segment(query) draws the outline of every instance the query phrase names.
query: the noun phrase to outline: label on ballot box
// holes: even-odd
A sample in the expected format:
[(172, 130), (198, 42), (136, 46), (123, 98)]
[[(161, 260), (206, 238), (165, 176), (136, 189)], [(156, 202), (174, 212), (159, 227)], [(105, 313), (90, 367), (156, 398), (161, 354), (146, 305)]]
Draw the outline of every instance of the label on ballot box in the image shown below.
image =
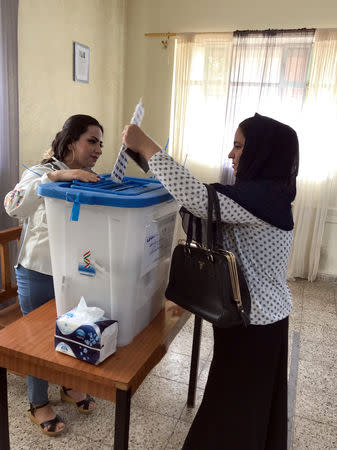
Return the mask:
[(79, 359), (96, 365), (100, 363), (116, 351), (118, 327), (118, 322), (104, 317), (103, 312), (100, 308), (87, 307), (83, 296), (78, 306), (70, 311), (60, 316), (56, 319), (55, 342), (55, 350)]

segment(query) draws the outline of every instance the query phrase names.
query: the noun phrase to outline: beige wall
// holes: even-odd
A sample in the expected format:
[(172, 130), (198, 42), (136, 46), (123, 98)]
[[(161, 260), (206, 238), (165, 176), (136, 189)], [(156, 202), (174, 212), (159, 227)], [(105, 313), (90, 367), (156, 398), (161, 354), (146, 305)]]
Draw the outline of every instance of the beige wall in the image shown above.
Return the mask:
[[(126, 0), (19, 0), (19, 31), (18, 35), (19, 57), (19, 110), (20, 132), (20, 157), (23, 164), (32, 165), (39, 161), (43, 152), (50, 147), (51, 142), (56, 133), (62, 126), (68, 116), (79, 113), (89, 114), (97, 118), (105, 128), (103, 156), (96, 167), (98, 172), (110, 171), (119, 148), (122, 122), (124, 67)], [(90, 82), (86, 84), (73, 81), (73, 41), (77, 41), (90, 47)]]
[[(173, 39), (169, 40), (169, 44), (166, 50), (161, 47), (160, 38), (146, 38), (143, 34), (151, 32), (191, 32), (232, 31), (238, 29), (299, 28), (303, 27), (337, 28), (337, 11), (336, 0), (323, 0), (319, 2), (312, 0), (285, 0), (281, 1), (271, 0), (198, 0), (128, 0), (127, 15), (127, 39), (124, 122), (129, 120), (136, 102), (142, 95), (146, 111), (142, 127), (164, 146), (169, 133), (170, 109), (174, 50)], [(333, 198), (323, 239), (322, 255), (319, 272), (337, 276), (337, 261), (335, 256), (337, 252), (337, 189), (335, 185), (336, 194)], [(128, 169), (128, 173), (141, 176), (142, 172), (132, 163)]]

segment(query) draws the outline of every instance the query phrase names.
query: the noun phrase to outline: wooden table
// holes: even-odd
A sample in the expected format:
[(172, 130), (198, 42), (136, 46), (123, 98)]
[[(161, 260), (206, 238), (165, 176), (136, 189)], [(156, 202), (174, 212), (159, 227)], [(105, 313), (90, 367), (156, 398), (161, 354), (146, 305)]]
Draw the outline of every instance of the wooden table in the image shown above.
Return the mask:
[[(129, 345), (118, 348), (116, 353), (97, 366), (92, 365), (60, 353), (54, 350), (54, 337), (56, 313), (55, 301), (51, 300), (44, 305), (0, 331), (0, 450), (6, 450), (10, 449), (8, 423), (7, 370), (38, 377), (60, 385), (64, 385), (116, 403), (114, 449), (123, 450), (128, 448), (128, 444), (131, 397), (135, 392), (152, 368), (158, 363), (165, 354), (169, 345), (191, 314), (168, 300), (165, 307), (155, 318)], [(188, 401), (188, 406), (194, 406), (201, 327), (201, 319), (196, 319), (195, 324)]]

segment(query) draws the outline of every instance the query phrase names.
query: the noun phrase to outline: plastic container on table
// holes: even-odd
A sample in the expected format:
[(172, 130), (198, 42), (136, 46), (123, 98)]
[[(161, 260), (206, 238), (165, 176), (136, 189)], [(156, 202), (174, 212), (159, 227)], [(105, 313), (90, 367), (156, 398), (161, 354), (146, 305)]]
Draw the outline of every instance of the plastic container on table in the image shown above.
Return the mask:
[(83, 295), (89, 306), (97, 306), (103, 309), (106, 317), (119, 321), (118, 346), (127, 345), (154, 317), (164, 307), (164, 294), (167, 283), (178, 205), (158, 180), (150, 179), (125, 177), (122, 183), (113, 182), (109, 175), (103, 175), (98, 183), (85, 183), (78, 181), (41, 184), (37, 192), (45, 199), (57, 312), (58, 316), (75, 307)]

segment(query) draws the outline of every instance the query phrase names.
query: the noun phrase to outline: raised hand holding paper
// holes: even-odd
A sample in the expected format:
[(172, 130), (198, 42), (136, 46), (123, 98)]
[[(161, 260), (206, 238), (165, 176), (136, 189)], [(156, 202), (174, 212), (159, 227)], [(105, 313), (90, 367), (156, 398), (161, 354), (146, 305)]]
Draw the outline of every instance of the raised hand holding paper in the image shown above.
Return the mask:
[[(111, 174), (112, 179), (117, 182), (121, 182), (123, 178), (128, 162), (128, 156), (132, 158), (143, 170), (146, 173), (149, 169), (147, 161), (139, 154), (129, 149), (124, 145), (122, 145), (117, 159), (113, 170)], [(138, 104), (137, 104), (133, 115), (130, 123), (140, 126), (144, 115), (145, 110), (141, 98)]]

